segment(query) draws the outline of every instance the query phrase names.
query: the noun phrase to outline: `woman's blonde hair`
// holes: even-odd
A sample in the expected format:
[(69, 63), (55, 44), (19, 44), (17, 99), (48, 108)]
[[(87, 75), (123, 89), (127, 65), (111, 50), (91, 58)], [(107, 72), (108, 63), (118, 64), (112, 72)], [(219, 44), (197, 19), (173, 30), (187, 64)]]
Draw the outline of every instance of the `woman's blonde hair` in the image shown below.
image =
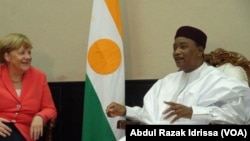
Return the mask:
[(18, 33), (13, 33), (9, 34), (4, 37), (0, 40), (0, 64), (5, 64), (6, 62), (4, 55), (7, 52), (8, 53), (14, 50), (17, 50), (18, 49), (23, 45), (25, 49), (29, 48), (32, 49), (33, 47), (31, 42), (26, 35), (25, 35)]

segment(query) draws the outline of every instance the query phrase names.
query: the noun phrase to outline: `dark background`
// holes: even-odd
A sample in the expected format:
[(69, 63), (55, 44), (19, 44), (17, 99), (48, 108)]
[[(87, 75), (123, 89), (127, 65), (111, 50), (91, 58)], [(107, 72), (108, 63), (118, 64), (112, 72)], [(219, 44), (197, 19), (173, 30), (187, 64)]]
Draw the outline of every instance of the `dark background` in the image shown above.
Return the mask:
[[(55, 104), (58, 111), (58, 117), (56, 120), (56, 125), (53, 131), (53, 141), (81, 141), (82, 130), (83, 110), (84, 92), (85, 82), (49, 82), (49, 84)], [(125, 101), (126, 105), (133, 106), (135, 105), (142, 106), (143, 101), (142, 100), (144, 95), (148, 90), (157, 80), (126, 80), (125, 85)]]

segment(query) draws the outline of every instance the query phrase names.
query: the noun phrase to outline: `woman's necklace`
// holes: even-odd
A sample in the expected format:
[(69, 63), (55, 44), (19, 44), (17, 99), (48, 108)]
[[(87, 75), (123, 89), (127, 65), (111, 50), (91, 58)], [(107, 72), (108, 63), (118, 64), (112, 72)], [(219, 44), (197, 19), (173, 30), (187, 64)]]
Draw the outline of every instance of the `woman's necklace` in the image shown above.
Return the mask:
[(12, 80), (13, 83), (17, 83), (21, 82), (21, 80)]

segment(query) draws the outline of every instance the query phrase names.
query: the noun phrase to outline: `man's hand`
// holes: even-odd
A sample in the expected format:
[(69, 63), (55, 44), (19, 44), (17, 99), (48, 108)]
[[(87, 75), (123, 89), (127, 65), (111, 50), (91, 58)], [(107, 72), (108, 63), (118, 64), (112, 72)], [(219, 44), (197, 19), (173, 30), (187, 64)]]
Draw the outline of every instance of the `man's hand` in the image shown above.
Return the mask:
[(123, 105), (113, 102), (107, 106), (106, 113), (108, 117), (125, 116), (126, 112), (126, 107)]
[(184, 105), (173, 102), (167, 102), (165, 101), (163, 102), (169, 106), (166, 110), (163, 111), (164, 116), (165, 115), (164, 119), (167, 119), (173, 116), (175, 116), (171, 122), (169, 123), (173, 123), (177, 120), (181, 118), (187, 118), (191, 119), (192, 115), (193, 112), (191, 107), (188, 107)]

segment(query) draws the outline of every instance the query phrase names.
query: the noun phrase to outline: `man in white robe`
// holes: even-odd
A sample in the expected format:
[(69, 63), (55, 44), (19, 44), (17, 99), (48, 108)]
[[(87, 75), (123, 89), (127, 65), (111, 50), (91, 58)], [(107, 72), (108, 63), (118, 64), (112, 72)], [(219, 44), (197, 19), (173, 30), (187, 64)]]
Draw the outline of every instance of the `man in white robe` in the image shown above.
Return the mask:
[(197, 28), (189, 26), (183, 26), (178, 29), (175, 36), (175, 40), (173, 46), (173, 57), (177, 66), (179, 71), (167, 75), (163, 78), (158, 80), (149, 90), (144, 97), (144, 102), (143, 107), (130, 107), (113, 102), (107, 106), (106, 112), (109, 117), (121, 116), (125, 116), (130, 119), (138, 120), (146, 124), (206, 124), (250, 124), (250, 89), (247, 82), (226, 75), (215, 67), (209, 66), (204, 62), (203, 57), (206, 46), (207, 37), (204, 32)]

